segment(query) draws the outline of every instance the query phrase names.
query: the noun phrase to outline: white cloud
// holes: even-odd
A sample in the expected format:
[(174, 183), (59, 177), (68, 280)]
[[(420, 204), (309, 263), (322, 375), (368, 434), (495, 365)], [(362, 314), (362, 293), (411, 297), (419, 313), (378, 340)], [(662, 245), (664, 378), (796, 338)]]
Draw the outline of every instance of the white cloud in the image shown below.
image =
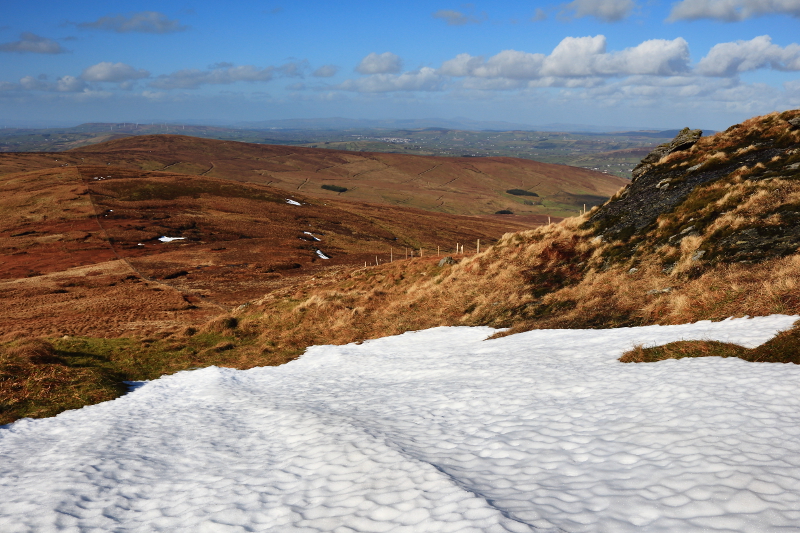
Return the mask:
[(277, 76), (292, 77), (302, 76), (302, 71), (305, 67), (305, 62), (298, 63), (288, 63), (279, 67), (268, 66), (262, 69), (251, 65), (233, 66), (229, 63), (220, 63), (212, 66), (209, 70), (185, 69), (166, 75), (160, 75), (149, 85), (158, 89), (193, 89), (203, 85), (220, 85), (231, 84), (242, 81), (249, 82), (268, 82)]
[(398, 75), (390, 74), (378, 74), (354, 80), (348, 80), (336, 87), (341, 90), (370, 93), (380, 93), (400, 91), (436, 91), (441, 90), (443, 79), (435, 69), (425, 67), (417, 71), (403, 73)]
[(86, 87), (86, 83), (82, 80), (73, 76), (68, 75), (58, 78), (56, 85), (56, 90), (60, 92), (78, 92), (83, 91)]
[(43, 80), (35, 78), (32, 76), (26, 76), (21, 78), (19, 84), (22, 89), (27, 90), (50, 90), (52, 85)]
[(590, 16), (606, 22), (615, 22), (626, 18), (630, 15), (636, 4), (633, 0), (575, 0), (563, 6), (565, 10), (574, 11), (574, 17), (579, 18)]
[(324, 78), (331, 77), (335, 76), (339, 69), (337, 66), (331, 65), (324, 65), (316, 69), (312, 74), (312, 76), (317, 77)]
[(362, 74), (391, 74), (400, 72), (402, 68), (402, 61), (400, 57), (390, 52), (386, 52), (382, 54), (378, 54), (373, 52), (363, 58), (355, 70)]
[(506, 50), (500, 52), (472, 70), (471, 75), (484, 78), (529, 79), (535, 78), (540, 76), (542, 66), (546, 57), (544, 54), (530, 53), (513, 50)]
[(682, 0), (674, 5), (667, 21), (710, 19), (728, 22), (740, 21), (754, 17), (772, 14), (782, 14), (800, 17), (800, 0)]
[(764, 68), (786, 71), (800, 71), (800, 44), (791, 44), (784, 48), (772, 43), (771, 38), (767, 35), (763, 35), (748, 41), (740, 41), (716, 44), (699, 63), (696, 70), (700, 74), (710, 76), (733, 76), (739, 73)]
[(129, 65), (122, 63), (102, 62), (86, 68), (80, 76), (81, 79), (92, 82), (123, 82), (150, 77), (150, 73), (142, 68), (137, 70)]
[(453, 59), (445, 61), (440, 68), (440, 72), (444, 75), (458, 77), (471, 76), (474, 70), (482, 65), (483, 61), (483, 57), (476, 57), (466, 53), (461, 53)]
[(68, 52), (64, 49), (55, 41), (42, 37), (30, 32), (23, 32), (20, 36), (20, 40), (18, 41), (0, 44), (0, 52), (34, 53), (45, 54), (58, 54)]
[(549, 55), (511, 50), (503, 51), (485, 61), (481, 58), (463, 54), (443, 63), (440, 72), (445, 75), (459, 77), (500, 78), (533, 80), (548, 77), (557, 78), (640, 75), (645, 74), (666, 76), (688, 73), (689, 53), (688, 43), (682, 38), (671, 40), (648, 40), (634, 47), (617, 52), (606, 52), (606, 39), (602, 34), (594, 37), (568, 37), (562, 40)]
[(165, 14), (152, 11), (143, 11), (123, 15), (119, 14), (102, 17), (93, 22), (80, 23), (76, 26), (83, 29), (92, 29), (117, 32), (122, 33), (134, 32), (160, 34), (178, 32), (186, 30), (189, 27), (181, 25), (178, 20), (169, 20)]

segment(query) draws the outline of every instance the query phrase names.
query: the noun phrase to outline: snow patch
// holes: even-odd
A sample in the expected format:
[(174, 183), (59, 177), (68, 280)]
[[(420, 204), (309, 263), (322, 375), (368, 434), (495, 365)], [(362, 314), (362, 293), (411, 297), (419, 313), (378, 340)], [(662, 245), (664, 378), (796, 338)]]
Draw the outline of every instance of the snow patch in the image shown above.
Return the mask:
[(141, 384), (119, 399), (40, 420), (24, 419), (0, 430), (0, 531), (386, 531), (612, 532), (616, 533), (725, 531), (758, 532), (788, 531), (800, 522), (800, 366), (715, 358), (672, 360), (651, 364), (622, 364), (616, 358), (636, 344), (662, 344), (678, 340), (707, 339), (756, 346), (792, 324), (798, 317), (775, 316), (680, 325), (600, 330), (538, 330), (486, 341), (495, 330), (485, 327), (438, 328), (343, 346), (315, 346), (290, 364), (241, 371), (217, 367), (181, 372)]
[(316, 253), (320, 258), (325, 259), (330, 259), (330, 257), (323, 253), (321, 250), (317, 249), (316, 252)]
[(158, 240), (162, 242), (171, 242), (186, 239), (183, 237), (173, 237), (163, 236), (158, 239)]
[(291, 199), (286, 199), (286, 203), (292, 205), (300, 206), (302, 205), (301, 203)]
[(306, 231), (303, 232), (303, 233), (310, 236), (310, 237), (316, 241), (320, 242), (322, 241), (310, 232)]

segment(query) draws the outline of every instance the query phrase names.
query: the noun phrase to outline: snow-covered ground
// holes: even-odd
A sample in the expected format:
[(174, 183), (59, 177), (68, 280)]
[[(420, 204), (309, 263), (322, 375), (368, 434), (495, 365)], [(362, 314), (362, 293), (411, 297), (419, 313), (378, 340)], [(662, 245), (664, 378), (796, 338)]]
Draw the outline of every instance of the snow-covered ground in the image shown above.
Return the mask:
[(688, 325), (607, 330), (542, 330), (486, 341), (490, 328), (440, 328), (346, 346), (317, 346), (287, 366), (240, 371), (215, 367), (180, 373), (147, 383), (117, 400), (41, 420), (24, 420), (0, 429), (0, 532), (94, 531), (463, 532), (589, 532), (798, 531), (800, 527), (800, 366), (750, 363), (736, 359), (705, 358), (644, 364), (619, 364), (618, 355), (638, 343), (659, 344), (681, 339), (717, 339), (755, 347), (798, 318), (777, 316)]

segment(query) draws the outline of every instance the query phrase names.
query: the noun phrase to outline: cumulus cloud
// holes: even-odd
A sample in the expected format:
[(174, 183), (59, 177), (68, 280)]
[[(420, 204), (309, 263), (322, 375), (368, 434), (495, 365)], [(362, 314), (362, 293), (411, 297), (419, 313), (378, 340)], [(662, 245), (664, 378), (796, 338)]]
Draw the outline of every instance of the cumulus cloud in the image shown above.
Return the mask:
[(511, 50), (505, 50), (488, 59), (462, 54), (443, 63), (440, 72), (445, 75), (459, 77), (495, 78), (530, 80), (547, 78), (558, 79), (585, 77), (600, 77), (642, 75), (655, 75), (664, 76), (688, 73), (689, 53), (688, 44), (684, 39), (664, 40), (658, 39), (646, 41), (636, 46), (617, 52), (606, 52), (607, 40), (602, 34), (594, 37), (568, 37), (562, 40), (549, 55)]
[(86, 81), (93, 82), (117, 82), (117, 83), (146, 78), (150, 76), (149, 72), (143, 69), (136, 69), (129, 65), (122, 63), (102, 62), (86, 68), (82, 73), (80, 78)]
[(48, 90), (51, 84), (49, 84), (45, 81), (41, 79), (34, 78), (33, 76), (26, 76), (21, 78), (19, 84), (20, 87), (25, 90)]
[(407, 72), (398, 75), (392, 74), (375, 74), (367, 77), (354, 80), (348, 80), (338, 86), (339, 90), (372, 93), (382, 93), (400, 91), (437, 91), (442, 89), (443, 77), (434, 69), (427, 66), (417, 71)]
[(86, 83), (82, 80), (73, 76), (66, 75), (58, 79), (56, 85), (56, 90), (60, 92), (76, 92), (83, 91), (86, 87)]
[(169, 20), (165, 14), (152, 11), (143, 11), (125, 15), (119, 14), (101, 17), (95, 21), (77, 24), (78, 28), (110, 31), (121, 33), (135, 32), (144, 33), (163, 34), (184, 31), (189, 27), (180, 24), (179, 20)]
[(774, 14), (782, 14), (800, 17), (800, 0), (682, 0), (674, 5), (667, 20), (672, 21), (684, 20), (713, 19), (726, 22), (734, 22), (765, 15)]
[(567, 11), (575, 13), (572, 16), (576, 18), (591, 16), (606, 22), (615, 22), (626, 18), (630, 15), (636, 4), (633, 0), (575, 0), (564, 5), (563, 8)]
[(791, 44), (783, 48), (772, 43), (771, 38), (767, 35), (763, 35), (748, 41), (740, 41), (716, 44), (698, 64), (696, 69), (699, 74), (710, 76), (733, 76), (739, 73), (765, 68), (784, 71), (800, 71), (800, 44)]
[(450, 26), (459, 26), (471, 23), (479, 24), (482, 20), (458, 11), (450, 10), (439, 10), (431, 15), (435, 18), (443, 20)]
[(391, 74), (400, 72), (402, 68), (402, 59), (397, 55), (390, 52), (386, 52), (382, 54), (378, 54), (373, 52), (363, 58), (355, 70), (362, 74)]
[(64, 49), (56, 41), (42, 37), (30, 32), (23, 32), (20, 36), (20, 40), (18, 41), (0, 44), (0, 52), (34, 53), (47, 54), (58, 54), (68, 52)]
[(312, 74), (312, 76), (322, 78), (326, 78), (335, 76), (339, 69), (337, 66), (331, 65), (323, 65), (315, 70)]

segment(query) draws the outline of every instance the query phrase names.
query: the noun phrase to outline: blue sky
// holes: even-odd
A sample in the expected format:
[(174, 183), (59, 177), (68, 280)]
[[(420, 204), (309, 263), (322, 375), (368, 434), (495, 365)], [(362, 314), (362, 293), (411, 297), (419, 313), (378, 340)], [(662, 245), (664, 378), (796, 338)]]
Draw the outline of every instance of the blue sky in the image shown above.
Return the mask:
[(800, 0), (575, 0), (571, 2), (479, 2), (273, 1), (224, 3), (212, 1), (85, 1), (77, 2), (20, 2), (8, 5), (0, 22), (0, 125), (99, 122), (189, 121), (228, 122), (297, 118), (465, 118), (532, 124), (560, 123), (667, 128), (690, 126), (720, 129), (757, 114), (800, 107)]

